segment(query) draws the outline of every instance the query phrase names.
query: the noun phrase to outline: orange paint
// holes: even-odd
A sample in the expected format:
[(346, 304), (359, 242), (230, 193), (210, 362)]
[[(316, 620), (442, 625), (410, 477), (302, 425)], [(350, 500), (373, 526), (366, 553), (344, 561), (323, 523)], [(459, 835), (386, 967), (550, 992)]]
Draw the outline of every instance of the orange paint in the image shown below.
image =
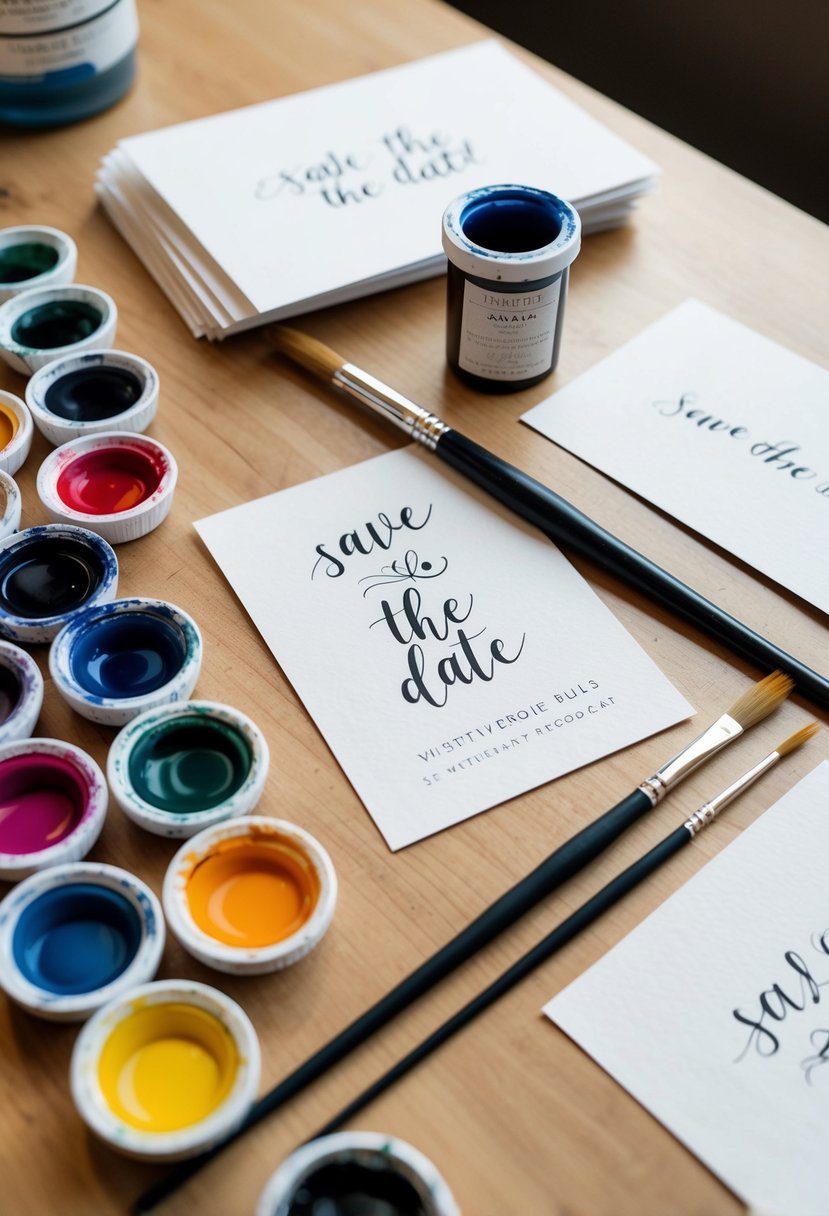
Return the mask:
[(253, 833), (248, 835), (231, 837), (216, 844), (207, 855), (196, 862), (186, 881), (186, 898), (193, 921), (205, 934), (229, 946), (247, 949), (264, 947), (286, 939), (302, 927), (312, 914), (319, 895), (319, 881), (309, 858), (291, 842), (275, 834)]
[(19, 421), (16, 414), (6, 407), (0, 401), (0, 452), (9, 445), (16, 435), (19, 428)]

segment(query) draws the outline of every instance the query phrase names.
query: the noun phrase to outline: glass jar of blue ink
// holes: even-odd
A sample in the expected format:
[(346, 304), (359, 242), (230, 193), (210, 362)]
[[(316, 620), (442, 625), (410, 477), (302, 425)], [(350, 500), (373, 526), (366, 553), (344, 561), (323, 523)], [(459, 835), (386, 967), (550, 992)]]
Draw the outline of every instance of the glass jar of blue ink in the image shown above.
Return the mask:
[(448, 259), (446, 353), (450, 368), (461, 380), (480, 390), (492, 393), (515, 392), (538, 383), (554, 370), (558, 360), (570, 266), (580, 250), (581, 224), (573, 206), (547, 191), (523, 185), (497, 185), (472, 190), (452, 201), (444, 213), (442, 243)]
[(84, 119), (115, 104), (131, 86), (135, 73), (138, 24), (135, 0), (38, 0), (37, 4), (19, 0), (0, 0), (0, 122), (27, 127), (52, 127)]

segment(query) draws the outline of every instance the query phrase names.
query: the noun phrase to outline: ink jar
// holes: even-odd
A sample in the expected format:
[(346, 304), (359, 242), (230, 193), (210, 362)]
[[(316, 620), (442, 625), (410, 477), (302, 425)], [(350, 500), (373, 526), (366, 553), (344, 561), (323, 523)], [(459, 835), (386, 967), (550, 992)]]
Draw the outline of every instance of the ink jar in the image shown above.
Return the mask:
[(84, 119), (112, 105), (123, 96), (134, 80), (138, 26), (135, 0), (37, 0), (37, 4), (21, 0), (0, 0), (0, 121), (17, 126), (46, 127), (61, 125)]
[(512, 184), (482, 187), (463, 194), (448, 205), (443, 217), (442, 244), (448, 259), (447, 284), (447, 361), (454, 374), (474, 388), (491, 393), (518, 391), (538, 383), (555, 369), (558, 359), (570, 265), (579, 252), (581, 228), (578, 212), (569, 204), (547, 191), (528, 186)]

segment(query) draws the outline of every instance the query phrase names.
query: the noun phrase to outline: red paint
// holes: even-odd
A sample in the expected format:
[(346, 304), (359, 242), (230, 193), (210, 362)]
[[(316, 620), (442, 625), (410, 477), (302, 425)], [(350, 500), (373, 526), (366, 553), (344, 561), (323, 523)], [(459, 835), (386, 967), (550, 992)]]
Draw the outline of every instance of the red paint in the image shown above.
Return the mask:
[(68, 836), (80, 822), (88, 803), (90, 792), (82, 773), (74, 764), (57, 756), (41, 753), (32, 753), (0, 761), (0, 853), (12, 855), (33, 853), (49, 847)]
[(167, 470), (167, 464), (160, 453), (151, 448), (136, 443), (100, 448), (81, 455), (67, 464), (58, 477), (56, 490), (61, 500), (73, 510), (92, 515), (116, 514), (133, 508), (148, 499), (157, 489)]

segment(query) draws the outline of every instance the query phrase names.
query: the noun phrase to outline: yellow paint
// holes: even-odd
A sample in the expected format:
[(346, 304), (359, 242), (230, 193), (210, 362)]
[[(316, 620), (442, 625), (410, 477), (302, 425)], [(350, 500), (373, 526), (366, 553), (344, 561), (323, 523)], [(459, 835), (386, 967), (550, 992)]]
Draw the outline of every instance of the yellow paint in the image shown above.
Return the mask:
[(190, 1126), (204, 1119), (222, 1103), (231, 1091), (239, 1065), (239, 1058), (233, 1038), (217, 1017), (207, 1011), (183, 1003), (172, 1002), (138, 1007), (118, 1023), (105, 1042), (98, 1061), (98, 1077), (103, 1096), (115, 1116), (132, 1127), (152, 1133), (163, 1133)]
[(274, 834), (253, 834), (222, 840), (204, 857), (196, 863), (186, 882), (186, 898), (193, 920), (204, 933), (224, 944), (245, 949), (254, 949), (277, 943), (297, 932), (312, 914), (319, 895), (319, 880), (309, 858), (293, 842)]
[(10, 408), (0, 401), (0, 452), (9, 445), (16, 435), (19, 428), (19, 420), (16, 414), (12, 412)]

